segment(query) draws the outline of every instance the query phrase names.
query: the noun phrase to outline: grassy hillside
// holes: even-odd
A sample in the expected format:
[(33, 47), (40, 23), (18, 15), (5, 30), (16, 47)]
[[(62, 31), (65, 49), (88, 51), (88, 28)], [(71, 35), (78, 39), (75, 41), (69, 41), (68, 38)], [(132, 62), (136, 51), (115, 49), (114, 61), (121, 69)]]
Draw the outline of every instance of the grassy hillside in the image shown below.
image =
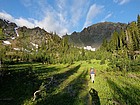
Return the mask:
[[(140, 100), (139, 95), (140, 97), (140, 72), (130, 72), (123, 74), (125, 73), (119, 72), (107, 72), (106, 67), (107, 69), (107, 61), (105, 65), (100, 65), (100, 61), (98, 60), (93, 60), (91, 61), (86, 61), (76, 62), (71, 65), (65, 64), (66, 65), (61, 64), (53, 65), (44, 65), (40, 63), (28, 64), (23, 63), (23, 64), (10, 65), (6, 67), (5, 72), (9, 72), (10, 75), (6, 75), (5, 77), (1, 78), (0, 90), (0, 104), (3, 105), (21, 105), (19, 104), (26, 105), (93, 105), (101, 105), (138, 105), (140, 104)], [(95, 78), (95, 82), (94, 84), (90, 81), (89, 74), (89, 69), (90, 67), (94, 67), (96, 69), (97, 73)], [(37, 97), (35, 101), (33, 101), (34, 95), (33, 95), (35, 91), (36, 91), (40, 89), (42, 91), (37, 94)]]

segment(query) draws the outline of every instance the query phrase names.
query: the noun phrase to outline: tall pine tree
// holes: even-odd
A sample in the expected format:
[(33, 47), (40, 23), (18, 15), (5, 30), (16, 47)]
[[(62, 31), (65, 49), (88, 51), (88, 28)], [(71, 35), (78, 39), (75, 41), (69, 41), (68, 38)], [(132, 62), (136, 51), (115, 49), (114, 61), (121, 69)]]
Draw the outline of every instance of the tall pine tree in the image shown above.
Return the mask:
[(140, 36), (140, 16), (138, 15), (137, 19), (137, 23), (139, 34)]

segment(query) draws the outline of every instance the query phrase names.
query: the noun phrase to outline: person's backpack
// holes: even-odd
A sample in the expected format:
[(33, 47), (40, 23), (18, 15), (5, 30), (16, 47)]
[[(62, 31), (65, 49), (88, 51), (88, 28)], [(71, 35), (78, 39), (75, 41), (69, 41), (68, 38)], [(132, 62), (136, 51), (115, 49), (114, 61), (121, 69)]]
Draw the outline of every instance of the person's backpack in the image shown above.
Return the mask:
[(95, 74), (93, 67), (90, 72), (90, 74)]

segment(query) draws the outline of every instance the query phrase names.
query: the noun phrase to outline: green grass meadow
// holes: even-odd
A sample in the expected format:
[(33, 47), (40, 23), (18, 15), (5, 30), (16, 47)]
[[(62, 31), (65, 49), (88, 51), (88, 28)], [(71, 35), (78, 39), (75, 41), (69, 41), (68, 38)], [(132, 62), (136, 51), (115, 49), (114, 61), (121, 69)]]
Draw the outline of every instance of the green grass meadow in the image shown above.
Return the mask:
[[(111, 71), (107, 72), (107, 61), (106, 64), (100, 64), (100, 60), (92, 60), (90, 61), (86, 61), (74, 62), (72, 65), (66, 64), (49, 65), (38, 63), (25, 63), (13, 65), (9, 65), (7, 69), (10, 75), (6, 75), (6, 77), (2, 78), (1, 77), (0, 92), (0, 105), (140, 105), (140, 72), (129, 72), (124, 74), (123, 72), (117, 71), (115, 72)], [(89, 72), (90, 67), (94, 67), (96, 69), (96, 73), (95, 82), (94, 84), (90, 81)], [(39, 89), (43, 90), (37, 95), (37, 97), (35, 101), (33, 101), (33, 93)], [(53, 76), (53, 80), (51, 84), (49, 84), (51, 76), (52, 78)], [(46, 87), (43, 86), (46, 85)]]

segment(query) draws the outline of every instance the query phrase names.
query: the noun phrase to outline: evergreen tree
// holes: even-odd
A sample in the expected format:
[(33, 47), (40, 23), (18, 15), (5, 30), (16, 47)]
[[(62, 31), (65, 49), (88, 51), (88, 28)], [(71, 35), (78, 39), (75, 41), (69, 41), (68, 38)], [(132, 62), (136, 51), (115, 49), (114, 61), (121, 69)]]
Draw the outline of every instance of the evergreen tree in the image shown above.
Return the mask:
[(120, 35), (120, 49), (124, 48), (126, 45), (126, 36), (124, 30), (121, 30)]
[(134, 47), (133, 49), (133, 41), (132, 36), (130, 32), (130, 31), (129, 27), (126, 31), (126, 41), (128, 50), (129, 50), (133, 51)]
[(103, 49), (107, 50), (108, 44), (106, 37), (105, 39), (104, 37), (103, 42), (101, 46), (101, 49)]
[(119, 36), (118, 32), (114, 32), (109, 43), (109, 48), (112, 53), (113, 51), (118, 49), (120, 46)]
[(140, 15), (138, 15), (137, 19), (137, 23), (139, 34), (140, 37)]
[(139, 48), (139, 44), (140, 40), (139, 42), (138, 28), (136, 22), (131, 22), (127, 28), (126, 32), (126, 36), (127, 46), (128, 50), (135, 51), (133, 50), (138, 50)]
[(138, 28), (136, 22), (132, 22), (130, 26), (131, 30), (132, 40), (133, 38), (133, 44), (134, 50), (138, 50), (139, 48), (139, 41)]
[(6, 50), (5, 46), (3, 46), (2, 42), (3, 44), (3, 35), (4, 35), (1, 28), (0, 29), (0, 67), (1, 69), (1, 65), (4, 61), (6, 54)]

